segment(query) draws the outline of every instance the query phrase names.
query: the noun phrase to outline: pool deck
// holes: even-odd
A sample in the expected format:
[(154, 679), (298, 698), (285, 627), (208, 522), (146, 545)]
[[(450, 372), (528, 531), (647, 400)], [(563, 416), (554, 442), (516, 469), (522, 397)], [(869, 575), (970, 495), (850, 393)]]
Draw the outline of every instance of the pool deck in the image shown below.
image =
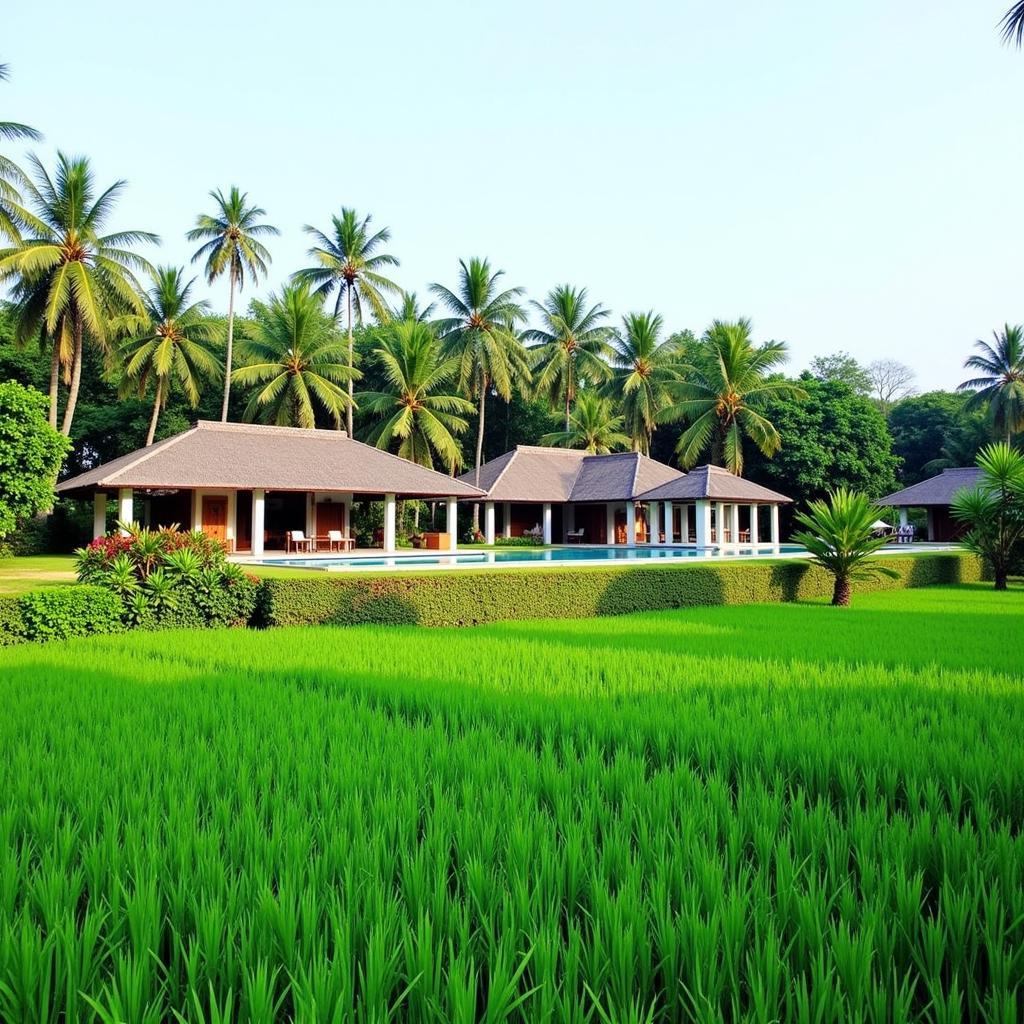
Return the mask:
[[(736, 549), (716, 546), (699, 549), (694, 545), (644, 545), (634, 547), (595, 545), (558, 545), (521, 548), (501, 545), (483, 549), (471, 546), (461, 547), (451, 554), (420, 549), (404, 549), (386, 556), (379, 548), (359, 549), (343, 553), (336, 552), (288, 553), (281, 551), (266, 552), (260, 560), (232, 555), (232, 561), (255, 568), (261, 566), (320, 572), (415, 572), (457, 569), (461, 570), (623, 565), (691, 565), (701, 561), (807, 558), (807, 551), (793, 549), (793, 545), (759, 545), (756, 550), (741, 546)], [(922, 542), (890, 545), (880, 551), (879, 555), (950, 551), (959, 550), (959, 545)], [(573, 551), (573, 558), (545, 558), (544, 553)], [(508, 557), (514, 553), (525, 555), (521, 560)], [(594, 557), (588, 559), (582, 552), (594, 551)], [(347, 564), (329, 564), (343, 558)], [(638, 557), (630, 557), (629, 551), (640, 553)], [(659, 557), (645, 552), (664, 552)], [(494, 558), (498, 553), (505, 557), (499, 561)], [(608, 557), (608, 551), (616, 552), (616, 557)]]

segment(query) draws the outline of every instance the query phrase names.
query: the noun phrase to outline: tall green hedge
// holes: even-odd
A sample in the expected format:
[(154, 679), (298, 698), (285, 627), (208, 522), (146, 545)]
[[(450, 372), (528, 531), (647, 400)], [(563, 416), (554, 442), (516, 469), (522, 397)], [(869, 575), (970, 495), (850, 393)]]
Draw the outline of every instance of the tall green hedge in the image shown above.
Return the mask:
[(27, 641), (42, 641), (66, 639), (74, 637), (119, 632), (124, 629), (122, 622), (123, 605), (119, 597), (103, 587), (87, 585), (77, 585), (41, 589), (29, 592), (16, 598), (0, 597), (0, 647)]
[[(254, 621), (259, 626), (311, 624), (412, 623), (434, 626), (460, 626), (515, 619), (588, 617), (701, 605), (791, 601), (832, 595), (832, 577), (806, 560), (744, 561), (674, 565), (543, 568), (418, 572), (406, 574), (331, 574), (310, 572), (309, 578), (269, 578), (262, 580)], [(885, 564), (898, 572), (898, 578), (859, 584), (854, 590), (891, 589), (980, 580), (981, 563), (969, 554), (950, 553), (909, 556), (886, 556)]]

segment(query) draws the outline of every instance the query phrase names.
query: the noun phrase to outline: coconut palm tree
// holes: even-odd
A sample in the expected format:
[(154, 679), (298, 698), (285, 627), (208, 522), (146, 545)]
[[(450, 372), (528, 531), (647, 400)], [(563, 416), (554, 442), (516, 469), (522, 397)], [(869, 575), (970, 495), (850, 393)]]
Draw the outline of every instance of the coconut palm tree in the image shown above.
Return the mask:
[(564, 409), (565, 432), (569, 432), (571, 409), (581, 379), (590, 383), (601, 383), (609, 378), (610, 370), (607, 361), (611, 353), (608, 338), (609, 330), (603, 322), (610, 313), (599, 304), (587, 307), (587, 289), (564, 284), (551, 289), (543, 303), (531, 300), (531, 304), (540, 315), (542, 327), (524, 332), (524, 340), (533, 344), (530, 350), (536, 390), (547, 393), (551, 407)]
[(806, 548), (814, 560), (834, 576), (833, 606), (849, 606), (852, 582), (870, 579), (882, 575), (895, 579), (898, 573), (869, 559), (887, 543), (887, 538), (876, 536), (874, 526), (881, 512), (866, 495), (846, 488), (839, 488), (829, 493), (828, 501), (815, 500), (808, 503), (807, 510), (796, 513), (796, 521), (806, 529), (793, 534), (793, 540)]
[(403, 291), (398, 302), (389, 310), (389, 316), (378, 321), (382, 326), (391, 321), (396, 321), (400, 322), (410, 320), (422, 322), (429, 322), (433, 316), (436, 308), (436, 303), (428, 303), (425, 307), (421, 307), (416, 293)]
[(772, 396), (802, 398), (807, 395), (799, 386), (771, 373), (787, 360), (785, 343), (772, 341), (756, 346), (751, 339), (751, 322), (745, 318), (734, 322), (714, 321), (681, 375), (670, 387), (673, 402), (660, 413), (662, 422), (685, 419), (688, 425), (680, 437), (676, 450), (684, 469), (695, 465), (710, 446), (712, 462), (740, 476), (743, 468), (743, 437), (750, 438), (764, 455), (771, 456), (779, 449), (781, 442), (776, 428), (762, 413), (763, 406)]
[[(342, 207), (341, 216), (333, 216), (330, 235), (308, 225), (303, 228), (317, 243), (307, 253), (316, 263), (294, 275), (325, 297), (336, 291), (334, 315), (339, 318), (343, 301), (347, 310), (348, 364), (351, 370), (355, 370), (354, 320), (363, 323), (363, 304), (368, 305), (379, 321), (386, 322), (390, 316), (384, 295), (401, 293), (399, 286), (382, 273), (383, 268), (400, 265), (397, 257), (379, 250), (390, 240), (390, 231), (386, 227), (375, 233), (370, 232), (371, 216), (360, 219), (354, 209)], [(353, 432), (353, 374), (349, 379), (348, 431)]]
[(380, 343), (372, 355), (383, 371), (384, 391), (360, 393), (357, 397), (361, 408), (382, 417), (369, 434), (367, 440), (381, 449), (389, 449), (397, 441), (397, 455), (428, 468), (433, 468), (436, 455), (448, 471), (453, 474), (464, 462), (456, 435), (464, 433), (468, 424), (464, 416), (475, 411), (472, 403), (453, 392), (458, 374), (458, 360), (442, 358), (440, 344), (430, 324), (407, 319), (385, 328)]
[[(483, 458), (486, 398), (492, 389), (502, 398), (509, 402), (515, 382), (528, 382), (530, 378), (529, 359), (515, 327), (526, 318), (519, 301), (524, 289), (517, 287), (501, 290), (498, 283), (504, 271), (492, 271), (488, 259), (473, 258), (467, 263), (460, 259), (459, 283), (455, 292), (438, 283), (431, 284), (431, 291), (451, 315), (438, 321), (436, 327), (441, 338), (443, 356), (457, 359), (459, 389), (478, 402), (478, 424), (475, 459), (475, 482), (479, 485), (479, 473)], [(474, 513), (474, 529), (478, 524), (478, 507)]]
[(224, 370), (215, 352), (224, 339), (221, 323), (212, 319), (209, 303), (205, 301), (191, 302), (190, 296), (195, 279), (185, 282), (183, 269), (175, 267), (157, 267), (153, 275), (151, 286), (144, 297), (144, 313), (123, 318), (122, 328), (129, 336), (122, 347), (127, 383), (134, 384), (143, 395), (151, 379), (154, 384), (154, 403), (146, 440), (147, 446), (153, 443), (160, 413), (177, 381), (191, 407), (198, 406), (202, 384), (217, 378)]
[(974, 343), (980, 354), (970, 356), (965, 362), (965, 367), (980, 372), (980, 376), (965, 381), (958, 386), (958, 390), (974, 392), (967, 404), (968, 409), (987, 406), (989, 416), (994, 428), (1004, 435), (1006, 442), (1010, 443), (1013, 434), (1024, 429), (1024, 327), (1005, 324), (1003, 331), (993, 331), (994, 345), (979, 340)]
[(1024, 40), (1024, 0), (1018, 0), (1010, 8), (1000, 23), (1004, 41), (1015, 44), (1019, 48)]
[(541, 439), (542, 444), (584, 450), (591, 454), (605, 454), (630, 447), (632, 439), (624, 433), (624, 417), (615, 413), (611, 401), (595, 392), (588, 390), (579, 393), (571, 413), (567, 429), (546, 434)]
[(120, 180), (98, 194), (88, 159), (58, 154), (56, 174), (51, 178), (36, 156), (29, 157), (33, 175), (23, 183), (32, 217), (27, 236), (13, 240), (11, 246), (0, 251), (0, 280), (13, 280), (18, 324), (16, 337), (21, 343), (36, 337), (51, 353), (49, 420), (56, 428), (60, 371), (64, 369), (69, 388), (61, 431), (70, 436), (80, 386), (84, 345), (87, 337), (104, 349), (108, 346), (110, 320), (127, 312), (143, 313), (141, 286), (134, 273), (139, 270), (152, 271), (150, 264), (131, 248), (141, 242), (158, 243), (157, 235), (135, 230), (101, 234), (126, 184)]
[(266, 215), (265, 209), (248, 204), (248, 195), (233, 185), (226, 196), (220, 189), (208, 193), (215, 204), (214, 214), (199, 214), (195, 227), (186, 234), (187, 241), (203, 243), (192, 257), (192, 263), (205, 259), (206, 280), (211, 284), (226, 273), (229, 280), (229, 296), (225, 353), (225, 368), (221, 420), (226, 423), (233, 375), (234, 311), (235, 291), (243, 288), (247, 280), (256, 281), (261, 275), (266, 276), (272, 256), (259, 239), (280, 234), (277, 228), (260, 220)]
[(320, 406), (339, 428), (350, 401), (344, 386), (354, 371), (345, 363), (345, 348), (333, 319), (324, 311), (322, 300), (303, 283), (297, 282), (285, 287), (267, 303), (252, 302), (253, 322), (247, 326), (248, 337), (239, 344), (245, 363), (233, 373), (235, 381), (243, 386), (260, 385), (246, 405), (244, 420), (311, 428), (315, 427), (316, 404)]
[(619, 401), (625, 420), (625, 428), (634, 451), (648, 454), (658, 417), (669, 397), (669, 384), (677, 379), (681, 349), (673, 338), (661, 340), (663, 321), (661, 316), (650, 311), (629, 313), (623, 319), (621, 329), (615, 331), (611, 338), (611, 374), (603, 393)]
[[(0, 233), (15, 241), (20, 236), (19, 225), (30, 221), (31, 217), (23, 208), (19, 188), (25, 181), (25, 174), (14, 162), (0, 153)], [(0, 120), (0, 139), (9, 141), (20, 140), (39, 141), (42, 135), (34, 129), (21, 123)], [(6, 81), (9, 77), (9, 65), (0, 63), (0, 81)]]

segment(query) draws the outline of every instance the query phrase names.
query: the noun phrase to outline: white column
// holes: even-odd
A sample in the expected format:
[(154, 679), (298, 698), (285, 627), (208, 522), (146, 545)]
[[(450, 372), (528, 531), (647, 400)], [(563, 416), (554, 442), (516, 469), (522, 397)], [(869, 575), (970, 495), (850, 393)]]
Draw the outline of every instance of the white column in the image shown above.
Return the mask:
[(908, 508), (902, 506), (899, 510), (899, 523), (901, 527), (906, 527), (908, 524)]
[(626, 509), (626, 543), (630, 546), (635, 546), (636, 540), (635, 506), (633, 500), (628, 500), (625, 505)]
[(344, 509), (344, 536), (348, 537), (352, 537), (352, 495), (345, 495), (343, 499)]
[(615, 508), (613, 503), (606, 503), (606, 545), (615, 545)]
[[(118, 494), (118, 521), (125, 524), (129, 524), (133, 521), (134, 515), (134, 497), (132, 488), (120, 488)], [(121, 528), (120, 533), (127, 536), (127, 530)]]
[(721, 545), (725, 543), (725, 528), (726, 524), (725, 509), (725, 504), (718, 501), (715, 505), (715, 539), (717, 544)]
[(696, 500), (695, 505), (696, 520), (695, 529), (696, 546), (701, 547), (707, 547), (711, 545), (711, 503), (706, 500)]
[(772, 545), (778, 546), (780, 541), (779, 516), (779, 506), (775, 504), (770, 505), (771, 513), (770, 538)]
[(236, 546), (237, 532), (237, 491), (228, 491), (228, 497), (227, 516), (226, 535), (228, 543), (228, 551), (234, 551)]
[(552, 508), (550, 503), (544, 503), (542, 507), (542, 517), (543, 543), (549, 546), (552, 542)]
[(93, 538), (96, 539), (105, 536), (106, 530), (107, 494), (101, 490), (94, 493), (93, 508)]
[(449, 550), (453, 552), (457, 550), (457, 500), (453, 497), (448, 497), (446, 501), (446, 525), (448, 536), (448, 542)]
[(648, 543), (652, 545), (657, 544), (660, 531), (659, 513), (660, 507), (657, 502), (648, 502), (647, 507), (648, 533)]
[(202, 491), (198, 489), (194, 489), (192, 493), (192, 522), (191, 529), (199, 533), (202, 529)]
[(671, 501), (665, 501), (663, 504), (663, 515), (665, 538), (665, 544), (674, 544), (674, 516), (673, 505)]
[(503, 536), (507, 539), (512, 537), (512, 503), (507, 501), (503, 503)]
[(484, 503), (485, 525), (485, 542), (489, 545), (495, 544), (495, 507), (494, 502), (489, 501)]
[(316, 532), (315, 507), (315, 493), (311, 492), (307, 492), (306, 497), (306, 506), (305, 535), (310, 538), (315, 537)]
[(393, 553), (396, 549), (396, 494), (385, 494), (384, 499), (383, 549), (385, 553)]
[(251, 554), (254, 559), (262, 558), (264, 553), (265, 511), (265, 491), (261, 489), (254, 489), (252, 495)]
[(733, 501), (730, 507), (730, 537), (733, 545), (739, 545), (739, 505)]
[(750, 542), (752, 546), (757, 546), (759, 542), (759, 506), (753, 503), (749, 506), (750, 526)]

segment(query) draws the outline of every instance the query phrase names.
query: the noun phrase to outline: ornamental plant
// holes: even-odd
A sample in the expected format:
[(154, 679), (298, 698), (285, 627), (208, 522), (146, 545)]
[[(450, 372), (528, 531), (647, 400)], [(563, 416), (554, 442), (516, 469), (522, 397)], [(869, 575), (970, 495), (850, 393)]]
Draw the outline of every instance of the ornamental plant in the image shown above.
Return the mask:
[(141, 527), (136, 523), (118, 523), (118, 533), (98, 538), (76, 552), (76, 569), (79, 582), (100, 585), (118, 596), (123, 603), (125, 626), (148, 628), (222, 626), (247, 624), (253, 610), (258, 580), (227, 560), (224, 545), (199, 531), (181, 531), (177, 525), (156, 530)]

